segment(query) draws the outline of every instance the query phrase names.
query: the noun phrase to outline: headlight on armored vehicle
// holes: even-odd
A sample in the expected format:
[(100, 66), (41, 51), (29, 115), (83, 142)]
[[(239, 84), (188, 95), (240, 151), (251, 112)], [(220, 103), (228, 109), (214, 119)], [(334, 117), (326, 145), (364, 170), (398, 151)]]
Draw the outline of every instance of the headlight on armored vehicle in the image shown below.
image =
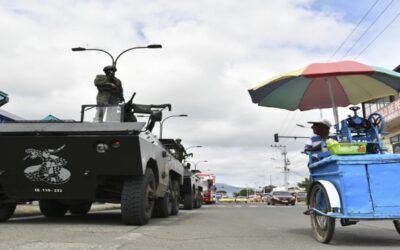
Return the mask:
[(115, 148), (116, 149), (120, 147), (121, 145), (119, 140), (112, 140), (111, 143), (111, 147)]
[(109, 148), (107, 144), (103, 143), (98, 143), (96, 146), (96, 151), (99, 153), (105, 153), (108, 149)]

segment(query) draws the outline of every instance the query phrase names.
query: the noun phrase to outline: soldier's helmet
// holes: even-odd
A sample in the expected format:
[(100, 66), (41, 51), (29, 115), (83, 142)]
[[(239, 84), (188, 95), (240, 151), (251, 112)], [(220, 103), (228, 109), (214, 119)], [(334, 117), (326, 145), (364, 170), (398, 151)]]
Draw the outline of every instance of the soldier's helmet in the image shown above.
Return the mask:
[(175, 140), (177, 141), (175, 142), (180, 143), (181, 141), (181, 139), (179, 138)]
[(116, 72), (117, 70), (115, 66), (114, 65), (110, 65), (105, 67), (104, 66), (103, 70), (105, 73), (110, 72)]

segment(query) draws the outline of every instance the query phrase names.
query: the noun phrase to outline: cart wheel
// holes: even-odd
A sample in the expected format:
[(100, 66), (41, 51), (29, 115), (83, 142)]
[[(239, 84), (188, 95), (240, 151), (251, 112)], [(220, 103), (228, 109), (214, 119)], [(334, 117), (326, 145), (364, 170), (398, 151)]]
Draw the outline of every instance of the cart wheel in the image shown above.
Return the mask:
[(400, 234), (400, 221), (398, 220), (393, 220), (393, 223), (397, 232)]
[[(333, 236), (335, 227), (335, 218), (330, 217), (326, 216), (323, 216), (313, 213), (310, 215), (312, 230), (313, 230), (313, 234), (317, 241), (324, 243), (329, 243)], [(315, 208), (325, 213), (329, 212), (331, 209), (328, 195), (324, 187), (320, 184), (316, 184), (312, 189), (310, 193), (310, 208)]]

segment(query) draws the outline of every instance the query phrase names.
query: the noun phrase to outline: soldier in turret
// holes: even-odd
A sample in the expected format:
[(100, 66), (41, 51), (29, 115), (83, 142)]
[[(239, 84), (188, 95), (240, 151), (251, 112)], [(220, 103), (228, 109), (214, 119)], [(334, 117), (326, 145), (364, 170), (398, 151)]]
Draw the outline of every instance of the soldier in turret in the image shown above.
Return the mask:
[(98, 90), (97, 101), (97, 105), (109, 105), (118, 104), (124, 101), (122, 84), (120, 80), (114, 76), (116, 71), (117, 71), (116, 66), (112, 65), (104, 67), (103, 71), (104, 71), (105, 75), (97, 75), (94, 81), (94, 83)]
[(178, 138), (178, 139), (175, 140), (177, 145), (177, 149), (176, 150), (175, 155), (178, 160), (182, 162), (187, 156), (188, 158), (188, 155), (186, 151), (184, 146), (181, 143), (182, 140)]
[[(104, 67), (103, 71), (104, 71), (105, 75), (97, 75), (94, 81), (94, 83), (98, 90), (97, 99), (97, 105), (117, 105), (122, 102), (124, 102), (122, 83), (119, 79), (115, 77), (115, 72), (117, 71), (116, 66), (112, 65)], [(96, 120), (98, 119), (99, 122), (102, 122), (104, 114), (104, 108), (99, 108), (96, 116)]]

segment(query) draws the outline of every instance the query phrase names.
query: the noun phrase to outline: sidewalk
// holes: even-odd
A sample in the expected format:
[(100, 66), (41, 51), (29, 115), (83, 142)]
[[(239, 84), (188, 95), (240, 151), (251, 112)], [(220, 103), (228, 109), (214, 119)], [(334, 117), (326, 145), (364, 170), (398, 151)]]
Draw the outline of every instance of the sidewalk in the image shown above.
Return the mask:
[[(35, 202), (31, 205), (17, 205), (17, 207), (12, 217), (19, 217), (32, 216), (41, 215), (41, 213), (37, 202)], [(105, 204), (97, 203), (93, 203), (90, 211), (99, 211), (116, 209), (120, 209), (120, 205), (118, 204), (104, 203)]]

